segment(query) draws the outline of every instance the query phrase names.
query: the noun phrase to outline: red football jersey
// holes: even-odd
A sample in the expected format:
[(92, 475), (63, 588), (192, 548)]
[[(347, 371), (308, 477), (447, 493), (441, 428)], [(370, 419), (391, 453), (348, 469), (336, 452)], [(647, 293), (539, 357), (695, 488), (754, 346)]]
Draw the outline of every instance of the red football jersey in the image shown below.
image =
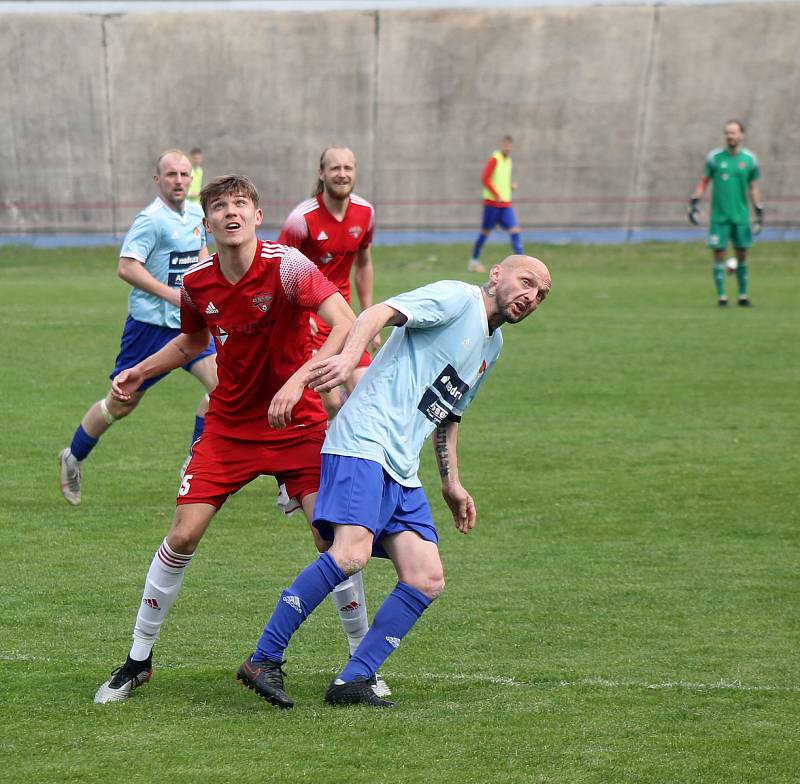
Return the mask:
[(228, 282), (221, 272), (217, 255), (197, 264), (184, 274), (181, 310), (181, 331), (191, 334), (207, 326), (216, 343), (219, 384), (212, 393), (205, 427), (206, 431), (246, 440), (279, 441), (300, 437), (304, 428), (324, 423), (326, 416), (318, 394), (306, 388), (293, 410), (291, 424), (284, 431), (270, 428), (267, 413), (272, 398), (288, 379), (310, 356), (307, 340), (309, 311), (314, 311), (338, 289), (322, 275), (314, 264), (296, 249), (259, 240), (252, 265), (243, 278), (235, 284)]
[(357, 252), (371, 245), (374, 229), (374, 210), (371, 204), (355, 194), (350, 195), (348, 206), (342, 221), (336, 220), (326, 207), (321, 194), (298, 205), (289, 215), (282, 229), (278, 242), (298, 249), (316, 264), (328, 279), (336, 285), (348, 303), (351, 303), (350, 274)]

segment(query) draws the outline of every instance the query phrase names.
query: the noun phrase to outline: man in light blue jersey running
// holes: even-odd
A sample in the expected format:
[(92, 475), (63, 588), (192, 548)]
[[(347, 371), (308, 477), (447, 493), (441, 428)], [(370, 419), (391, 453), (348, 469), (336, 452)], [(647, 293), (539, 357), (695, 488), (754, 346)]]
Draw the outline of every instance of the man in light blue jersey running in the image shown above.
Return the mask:
[[(133, 287), (129, 296), (129, 311), (122, 335), (120, 352), (109, 377), (114, 377), (160, 349), (180, 333), (180, 290), (183, 273), (198, 261), (208, 257), (202, 207), (186, 202), (192, 168), (189, 159), (182, 151), (173, 149), (163, 152), (156, 161), (156, 172), (153, 178), (158, 194), (152, 203), (137, 215), (123, 242), (118, 265), (117, 275)], [(165, 374), (148, 380), (124, 403), (115, 398), (110, 393), (89, 408), (74, 433), (70, 446), (62, 450), (59, 456), (61, 492), (69, 504), (78, 505), (81, 499), (82, 464), (102, 435), (114, 422), (130, 414), (136, 407), (148, 388), (163, 378)], [(183, 367), (200, 381), (209, 393), (217, 385), (217, 379), (214, 344), (210, 342), (207, 348)], [(208, 406), (208, 395), (204, 394), (197, 408), (192, 443), (199, 438)]]
[(368, 343), (385, 326), (397, 327), (331, 424), (323, 446), (321, 483), (314, 510), (314, 525), (332, 545), (284, 590), (252, 656), (241, 665), (236, 677), (269, 702), (285, 709), (295, 704), (283, 688), (283, 653), (297, 628), (337, 584), (364, 568), (372, 554), (392, 559), (399, 581), (380, 607), (366, 636), (341, 672), (328, 687), (324, 699), (331, 705), (350, 704), (390, 707), (394, 704), (375, 695), (368, 681), (444, 587), (436, 527), (417, 473), (422, 444), (431, 433), (444, 496), (458, 531), (467, 534), (476, 524), (475, 502), (459, 481), (456, 447), (460, 418), (497, 361), (503, 342), (500, 325), (519, 322), (532, 313), (550, 292), (551, 280), (547, 267), (536, 258), (516, 254), (491, 267), (488, 281), (481, 287), (445, 280), (397, 296), (363, 311), (352, 327), (341, 353), (308, 368), (315, 378), (309, 386), (324, 393), (347, 381)]

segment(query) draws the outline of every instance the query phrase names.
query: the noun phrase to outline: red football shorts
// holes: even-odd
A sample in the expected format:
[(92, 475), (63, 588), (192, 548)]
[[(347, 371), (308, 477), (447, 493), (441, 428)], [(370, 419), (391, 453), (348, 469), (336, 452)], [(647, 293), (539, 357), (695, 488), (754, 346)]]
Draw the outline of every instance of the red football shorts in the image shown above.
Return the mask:
[[(315, 327), (310, 327), (310, 340), (312, 355), (315, 355), (317, 351), (321, 348), (329, 335), (331, 330), (329, 326), (317, 316), (312, 315), (309, 321), (314, 323)], [(365, 350), (357, 365), (357, 368), (367, 368), (371, 363), (371, 355)]]
[(325, 435), (325, 426), (306, 431), (288, 445), (285, 441), (278, 445), (262, 441), (250, 441), (235, 439), (205, 431), (193, 446), (191, 459), (185, 471), (176, 500), (177, 504), (208, 503), (219, 509), (231, 495), (260, 475), (270, 475), (276, 478), (279, 486), (285, 484), (286, 493), (300, 501), (307, 495), (318, 491), (320, 472), (320, 452)]

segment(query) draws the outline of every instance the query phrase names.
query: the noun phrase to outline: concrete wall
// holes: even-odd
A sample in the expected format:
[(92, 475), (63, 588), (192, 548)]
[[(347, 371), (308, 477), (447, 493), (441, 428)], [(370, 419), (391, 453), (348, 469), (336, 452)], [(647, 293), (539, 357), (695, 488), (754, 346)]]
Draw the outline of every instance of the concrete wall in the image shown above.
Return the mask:
[(725, 6), (605, 7), (478, 11), (80, 15), (6, 15), (0, 22), (0, 231), (125, 231), (134, 213), (152, 197), (152, 161), (164, 147), (204, 147), (207, 178), (237, 170), (253, 177), (261, 191), (269, 225), (276, 226), (311, 187), (320, 150), (331, 142), (347, 142), (359, 156), (359, 192), (376, 203), (382, 228), (473, 228), (480, 221), (480, 170), (502, 133), (514, 134), (517, 214), (526, 227), (601, 226), (634, 228), (685, 225), (685, 200), (700, 172), (706, 151), (721, 144), (723, 120), (736, 115), (750, 124), (747, 145), (760, 155), (770, 225), (799, 226), (800, 106), (798, 95), (800, 3)]

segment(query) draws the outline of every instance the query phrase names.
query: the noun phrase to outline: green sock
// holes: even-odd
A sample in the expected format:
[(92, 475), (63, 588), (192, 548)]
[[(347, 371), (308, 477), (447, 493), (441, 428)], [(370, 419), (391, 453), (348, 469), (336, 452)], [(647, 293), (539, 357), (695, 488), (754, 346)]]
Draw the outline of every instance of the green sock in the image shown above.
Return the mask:
[(746, 262), (739, 262), (736, 271), (739, 290), (739, 297), (742, 298), (747, 296), (748, 286), (748, 268)]
[(720, 262), (718, 263), (714, 263), (713, 268), (713, 274), (718, 297), (721, 299), (726, 297), (725, 290), (725, 276), (726, 272), (724, 263)]

